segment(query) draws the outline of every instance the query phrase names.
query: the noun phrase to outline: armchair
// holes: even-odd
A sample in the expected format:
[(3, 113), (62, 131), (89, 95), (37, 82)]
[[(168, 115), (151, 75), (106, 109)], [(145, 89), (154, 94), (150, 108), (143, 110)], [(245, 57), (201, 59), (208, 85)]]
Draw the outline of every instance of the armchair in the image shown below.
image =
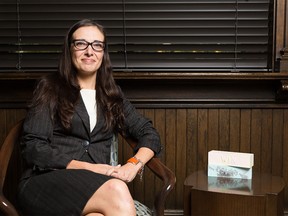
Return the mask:
[[(23, 120), (19, 121), (9, 132), (1, 147), (0, 156), (0, 215), (8, 216), (20, 216), (21, 214), (17, 207), (16, 197), (18, 181), (22, 172), (25, 167), (25, 163), (22, 161), (20, 153), (19, 139), (22, 130)], [(162, 216), (164, 215), (165, 202), (167, 197), (169, 193), (175, 186), (176, 180), (174, 173), (161, 162), (159, 158), (152, 158), (146, 165), (153, 173), (163, 181), (163, 186), (155, 198), (154, 206), (152, 211), (153, 215)], [(126, 140), (132, 148), (137, 144), (135, 140), (130, 139), (126, 139)]]

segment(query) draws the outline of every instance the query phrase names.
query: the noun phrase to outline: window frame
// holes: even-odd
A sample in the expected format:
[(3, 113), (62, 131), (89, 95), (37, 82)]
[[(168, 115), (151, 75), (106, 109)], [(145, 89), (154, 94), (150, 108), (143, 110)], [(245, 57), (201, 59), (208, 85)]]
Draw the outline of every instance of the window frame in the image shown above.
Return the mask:
[[(162, 72), (165, 73), (172, 73), (175, 71), (181, 72), (184, 73), (190, 72), (195, 73), (203, 73), (203, 71), (201, 70), (193, 70), (193, 71), (188, 69), (186, 70), (180, 69), (176, 67), (172, 69), (170, 69), (170, 70), (166, 68), (159, 70), (157, 70), (157, 69), (153, 71), (153, 68), (150, 70), (146, 68), (135, 70), (132, 68), (125, 68), (115, 69), (116, 72), (130, 72), (128, 73), (135, 72), (144, 72), (148, 71), (160, 73)], [(277, 61), (279, 60), (279, 57), (277, 49), (277, 45), (274, 45), (274, 43), (269, 46), (275, 46), (276, 48), (270, 50), (275, 50), (275, 52), (273, 53), (275, 57), (275, 60), (274, 57), (272, 61), (273, 63), (273, 67), (276, 65), (278, 65)], [(45, 69), (41, 70), (41, 68), (39, 68), (39, 71), (45, 71), (47, 72), (55, 70), (56, 69), (43, 68)], [(224, 71), (220, 69), (219, 71), (214, 71), (216, 74), (224, 72), (224, 73), (228, 73), (231, 71)], [(279, 7), (279, 1), (275, 0), (274, 5)], [(277, 42), (277, 41), (274, 37), (273, 42)], [(277, 29), (279, 29), (276, 25), (274, 31)], [(248, 73), (252, 73), (254, 71), (247, 71)], [(277, 19), (278, 24), (279, 23), (279, 19)], [(277, 13), (279, 9), (280, 8), (277, 8)], [(25, 72), (29, 71), (30, 70), (25, 70)], [(274, 15), (274, 19), (276, 16), (277, 15)], [(256, 72), (260, 72), (262, 71), (258, 71)], [(276, 71), (275, 69), (274, 73)], [(206, 72), (209, 73), (209, 72), (210, 71)], [(238, 73), (237, 70), (236, 72)], [(277, 68), (276, 66), (275, 68)], [(281, 5), (281, 2), (280, 3)], [(275, 26), (275, 23), (274, 24)], [(278, 54), (275, 54), (276, 53)], [(274, 63), (275, 62), (277, 63)]]

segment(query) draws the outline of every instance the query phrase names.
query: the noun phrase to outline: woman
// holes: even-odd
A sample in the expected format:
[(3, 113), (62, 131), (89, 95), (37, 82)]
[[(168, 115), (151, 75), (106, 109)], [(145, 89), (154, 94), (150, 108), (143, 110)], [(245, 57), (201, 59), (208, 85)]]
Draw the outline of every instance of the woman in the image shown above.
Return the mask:
[[(20, 205), (26, 215), (90, 215), (104, 215), (131, 216), (136, 214), (134, 203), (126, 183), (133, 180), (138, 173), (142, 174), (144, 164), (161, 151), (159, 136), (149, 120), (140, 115), (131, 104), (123, 95), (113, 79), (112, 70), (107, 48), (104, 30), (100, 25), (91, 20), (81, 20), (71, 27), (66, 36), (58, 72), (48, 77), (44, 78), (39, 82), (35, 91), (31, 106), (24, 122), (22, 140), (21, 144), (23, 148), (22, 154), (27, 163), (29, 168), (24, 174), (20, 183), (18, 196)], [(110, 148), (114, 132), (119, 132), (127, 136), (132, 136), (139, 141), (135, 150), (135, 156), (129, 159), (125, 165), (110, 166)]]

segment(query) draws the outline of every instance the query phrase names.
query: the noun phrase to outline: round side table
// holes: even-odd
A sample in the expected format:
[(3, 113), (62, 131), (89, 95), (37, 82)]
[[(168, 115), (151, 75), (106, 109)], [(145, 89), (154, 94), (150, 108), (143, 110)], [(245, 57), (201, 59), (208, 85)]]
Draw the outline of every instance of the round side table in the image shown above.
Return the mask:
[(284, 216), (284, 210), (283, 205), (284, 199), (284, 192), (285, 184), (283, 178), (279, 176), (275, 176), (265, 173), (253, 173), (252, 179), (236, 179), (216, 177), (208, 177), (206, 171), (202, 170), (193, 173), (186, 178), (184, 184), (184, 215), (187, 216), (191, 215), (194, 216), (269, 216)]

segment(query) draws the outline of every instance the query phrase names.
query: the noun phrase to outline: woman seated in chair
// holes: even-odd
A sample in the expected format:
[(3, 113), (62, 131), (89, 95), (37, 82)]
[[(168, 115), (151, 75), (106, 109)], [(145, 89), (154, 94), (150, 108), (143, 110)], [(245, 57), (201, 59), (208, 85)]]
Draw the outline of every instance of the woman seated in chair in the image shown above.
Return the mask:
[[(22, 155), (29, 167), (23, 175), (19, 187), (18, 200), (24, 215), (50, 215), (68, 216), (75, 215), (94, 215), (131, 216), (136, 215), (133, 199), (126, 184), (133, 180), (137, 174), (142, 175), (144, 166), (155, 154), (159, 154), (161, 148), (159, 135), (149, 120), (140, 115), (125, 97), (113, 79), (112, 68), (107, 48), (105, 33), (103, 27), (92, 20), (81, 20), (71, 27), (66, 36), (57, 72), (40, 80), (34, 92), (34, 96), (23, 125), (23, 135), (21, 139)], [(113, 166), (109, 165), (110, 161), (110, 150), (113, 134), (116, 132), (133, 137), (138, 140), (138, 145), (134, 150), (136, 154), (123, 165)]]

